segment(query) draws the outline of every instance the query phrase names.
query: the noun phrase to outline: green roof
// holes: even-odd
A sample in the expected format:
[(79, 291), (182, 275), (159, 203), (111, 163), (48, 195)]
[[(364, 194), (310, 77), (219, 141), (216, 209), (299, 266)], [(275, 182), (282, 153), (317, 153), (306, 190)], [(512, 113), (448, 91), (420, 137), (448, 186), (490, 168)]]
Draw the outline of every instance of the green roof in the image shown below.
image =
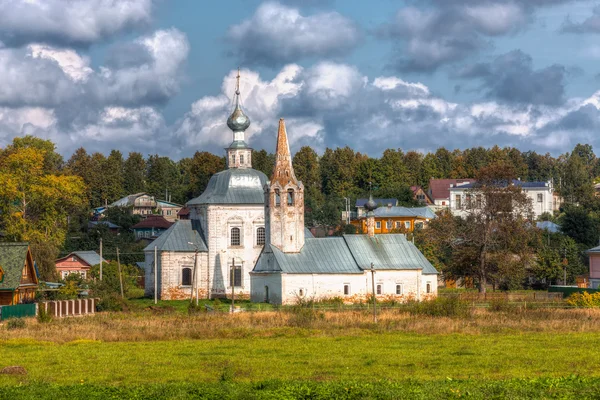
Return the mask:
[(196, 248), (201, 252), (206, 252), (208, 249), (202, 237), (199, 232), (200, 228), (198, 223), (196, 221), (188, 220), (179, 220), (146, 247), (143, 251), (153, 251), (156, 245), (158, 251), (190, 252), (194, 252)]
[(3, 280), (0, 283), (0, 290), (14, 290), (19, 287), (21, 280), (23, 269), (25, 265), (29, 246), (28, 243), (0, 242), (0, 266), (4, 272)]
[(366, 235), (345, 235), (341, 237), (315, 238), (306, 238), (304, 246), (299, 253), (284, 253), (274, 246), (266, 245), (252, 272), (276, 272), (296, 274), (310, 273), (321, 274), (339, 274), (362, 273), (370, 268), (372, 262), (376, 270), (422, 270), (422, 274), (438, 274), (436, 270), (416, 247), (402, 234), (385, 234), (371, 238)]

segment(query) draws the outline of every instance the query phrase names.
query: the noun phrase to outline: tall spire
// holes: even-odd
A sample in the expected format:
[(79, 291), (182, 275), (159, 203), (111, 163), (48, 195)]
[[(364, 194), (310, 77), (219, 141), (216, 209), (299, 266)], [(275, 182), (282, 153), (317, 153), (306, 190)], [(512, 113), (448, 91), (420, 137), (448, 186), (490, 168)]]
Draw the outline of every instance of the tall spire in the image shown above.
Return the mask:
[(278, 182), (282, 187), (291, 182), (294, 183), (298, 183), (297, 179), (295, 176), (292, 164), (292, 159), (284, 120), (282, 117), (279, 121), (279, 125), (276, 148), (275, 159), (275, 165), (271, 179), (271, 183)]

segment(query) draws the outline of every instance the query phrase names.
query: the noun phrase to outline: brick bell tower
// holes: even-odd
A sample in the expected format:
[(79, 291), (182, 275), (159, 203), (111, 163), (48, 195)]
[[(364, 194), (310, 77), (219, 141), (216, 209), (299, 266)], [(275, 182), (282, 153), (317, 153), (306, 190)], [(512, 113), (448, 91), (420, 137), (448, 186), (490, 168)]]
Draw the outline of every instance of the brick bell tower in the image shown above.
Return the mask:
[(277, 140), (275, 168), (269, 182), (265, 186), (265, 212), (266, 242), (276, 247), (285, 253), (298, 253), (304, 245), (304, 186), (295, 176), (287, 136), (284, 119), (280, 119)]

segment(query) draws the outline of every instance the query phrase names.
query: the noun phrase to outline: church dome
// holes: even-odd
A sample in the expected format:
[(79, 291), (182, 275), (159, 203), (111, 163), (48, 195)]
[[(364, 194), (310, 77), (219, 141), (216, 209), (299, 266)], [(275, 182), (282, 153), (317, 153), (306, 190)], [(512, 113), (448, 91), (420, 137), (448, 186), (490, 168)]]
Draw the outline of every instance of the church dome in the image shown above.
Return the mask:
[(264, 186), (268, 180), (265, 174), (259, 171), (249, 168), (240, 169), (232, 168), (220, 172), (213, 175), (203, 193), (198, 197), (189, 201), (186, 205), (190, 206), (204, 204), (264, 204)]
[(239, 105), (237, 105), (233, 112), (229, 117), (227, 121), (227, 125), (232, 131), (237, 132), (245, 131), (250, 125), (250, 120), (244, 113)]

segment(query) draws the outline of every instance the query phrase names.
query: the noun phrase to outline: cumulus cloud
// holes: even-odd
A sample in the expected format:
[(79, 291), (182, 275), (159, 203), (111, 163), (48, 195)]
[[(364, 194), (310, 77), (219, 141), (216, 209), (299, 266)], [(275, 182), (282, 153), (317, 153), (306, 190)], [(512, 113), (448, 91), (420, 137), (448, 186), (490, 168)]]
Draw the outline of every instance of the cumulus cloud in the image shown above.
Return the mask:
[[(424, 83), (407, 81), (398, 76), (381, 76), (371, 79), (361, 74), (359, 70), (349, 65), (325, 62), (306, 69), (294, 64), (285, 66), (273, 80), (265, 82), (257, 72), (242, 70), (242, 96), (246, 112), (253, 121), (246, 138), (251, 146), (273, 151), (278, 118), (285, 117), (293, 151), (306, 143), (321, 152), (325, 147), (350, 146), (356, 150), (376, 156), (387, 148), (434, 150), (442, 145), (449, 148), (499, 145), (555, 152), (564, 151), (563, 142), (574, 142), (594, 131), (594, 113), (600, 112), (600, 95), (587, 99), (572, 99), (560, 104), (547, 104), (543, 101), (522, 104), (492, 100), (483, 102), (455, 103), (434, 95)], [(180, 156), (199, 148), (219, 152), (231, 142), (232, 134), (224, 123), (231, 110), (231, 103), (236, 71), (232, 71), (224, 78), (221, 95), (204, 97), (195, 102), (191, 109), (176, 125), (174, 131), (182, 149), (185, 143), (192, 144)], [(585, 109), (589, 117), (577, 129), (577, 135), (562, 141), (557, 140), (568, 128), (570, 120), (576, 120)], [(345, 77), (341, 81), (329, 78), (334, 76)]]
[(580, 22), (573, 22), (569, 16), (566, 17), (561, 28), (561, 32), (566, 33), (582, 34), (593, 33), (600, 33), (600, 6), (595, 6), (592, 11), (592, 15)]
[(152, 6), (152, 0), (0, 0), (0, 41), (10, 47), (17, 47), (31, 43), (43, 43), (62, 46), (68, 45), (85, 46), (111, 37), (121, 32), (148, 24), (151, 20)]
[(359, 43), (361, 35), (357, 25), (352, 21), (336, 12), (322, 12), (307, 16), (302, 15), (298, 9), (274, 2), (268, 2), (260, 5), (253, 16), (237, 25), (231, 26), (228, 31), (227, 36), (228, 40), (233, 46), (231, 54), (239, 58), (244, 64), (251, 65), (258, 64), (272, 66), (277, 66), (308, 57), (333, 57), (349, 53)]
[(528, 104), (560, 105), (564, 100), (564, 91), (566, 68), (560, 65), (554, 65), (534, 71), (531, 57), (518, 49), (497, 57), (492, 63), (479, 63), (461, 69), (455, 76), (469, 79), (478, 78), (483, 81), (483, 86), (488, 98), (496, 99), (504, 102)]
[(498, 36), (515, 34), (526, 28), (534, 19), (535, 11), (541, 7), (565, 3), (570, 0), (491, 0), (487, 1), (471, 0), (433, 0), (426, 2), (411, 2), (416, 5), (401, 7), (390, 22), (380, 26), (376, 31), (377, 35), (394, 43), (394, 50), (390, 66), (400, 72), (433, 72), (443, 66), (464, 60), (492, 46), (491, 40)]

